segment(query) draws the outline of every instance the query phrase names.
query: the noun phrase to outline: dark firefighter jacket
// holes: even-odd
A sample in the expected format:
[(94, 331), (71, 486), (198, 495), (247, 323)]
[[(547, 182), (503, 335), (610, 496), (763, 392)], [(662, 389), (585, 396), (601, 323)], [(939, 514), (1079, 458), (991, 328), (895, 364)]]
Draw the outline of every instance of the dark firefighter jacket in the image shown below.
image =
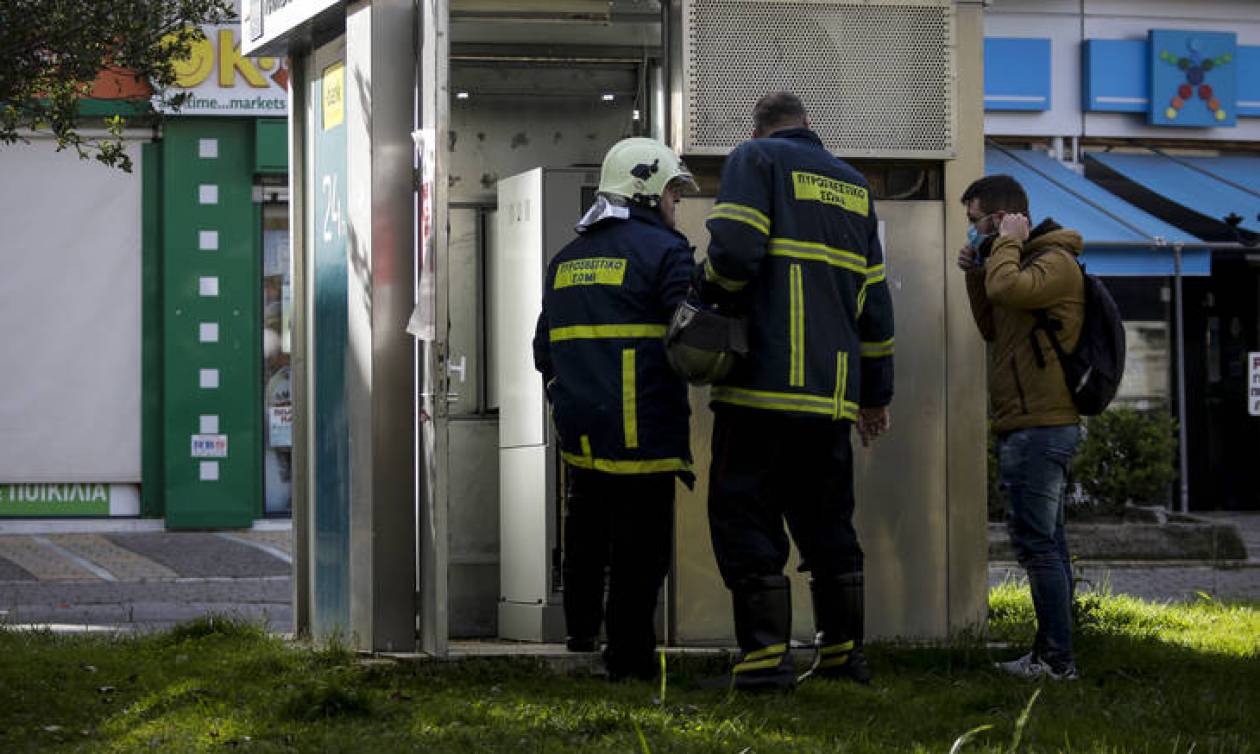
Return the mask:
[(561, 250), (548, 266), (541, 312), (533, 344), (535, 363), (546, 384), (563, 458), (574, 466), (617, 474), (674, 472), (691, 482), (687, 384), (670, 369), (662, 342), (673, 311), (686, 295), (693, 266), (693, 250), (685, 237), (665, 225), (656, 211), (631, 206), (628, 219), (602, 219)]
[(828, 153), (812, 130), (795, 127), (740, 144), (726, 159), (716, 204), (706, 222), (712, 238), (703, 271), (703, 299), (713, 292), (737, 302), (748, 316), (750, 353), (711, 394), (713, 402), (836, 420), (856, 420), (858, 408), (888, 406), (893, 395), (893, 316), (877, 222), (867, 182), (855, 169)]

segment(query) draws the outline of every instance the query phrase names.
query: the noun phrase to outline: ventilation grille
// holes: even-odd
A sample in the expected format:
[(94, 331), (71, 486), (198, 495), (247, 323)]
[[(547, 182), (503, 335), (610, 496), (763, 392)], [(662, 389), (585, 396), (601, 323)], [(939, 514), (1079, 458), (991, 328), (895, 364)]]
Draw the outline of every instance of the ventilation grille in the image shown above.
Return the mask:
[(753, 103), (766, 92), (790, 90), (803, 98), (816, 131), (834, 154), (857, 157), (953, 157), (954, 119), (953, 9), (951, 0), (867, 0), (859, 3), (757, 0), (683, 0), (683, 80), (684, 154), (723, 155), (749, 136)]

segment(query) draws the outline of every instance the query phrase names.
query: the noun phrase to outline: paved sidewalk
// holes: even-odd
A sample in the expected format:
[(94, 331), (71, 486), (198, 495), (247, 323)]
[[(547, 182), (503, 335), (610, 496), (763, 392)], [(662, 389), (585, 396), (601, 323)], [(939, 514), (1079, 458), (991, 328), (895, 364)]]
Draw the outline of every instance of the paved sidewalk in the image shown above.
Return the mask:
[(263, 521), (252, 530), (224, 532), (171, 532), (146, 521), (0, 521), (0, 623), (50, 625), (72, 629), (87, 626), (108, 626), (134, 630), (157, 630), (210, 613), (242, 616), (267, 623), (276, 632), (293, 632), (291, 534), (289, 521)]
[[(1091, 562), (1076, 564), (1076, 572), (1081, 581), (1077, 589), (1088, 591), (1107, 591), (1118, 594), (1126, 594), (1157, 602), (1195, 600), (1202, 594), (1218, 600), (1260, 602), (1260, 563), (1219, 567), (1186, 562), (1170, 563), (1132, 562)], [(1009, 579), (1021, 582), (1026, 580), (1023, 569), (1014, 563), (989, 563), (989, 586), (995, 586)]]
[[(1260, 602), (1260, 513), (1254, 512), (1195, 512), (1194, 515), (1237, 526), (1248, 553), (1247, 561), (1227, 561), (1217, 564), (1200, 561), (1078, 561), (1076, 569), (1085, 590), (1102, 590), (1131, 595), (1154, 601), (1179, 601), (1196, 599), (1201, 594), (1220, 600)], [(994, 586), (1008, 579), (1023, 580), (1024, 572), (1016, 563), (990, 562), (989, 567), (989, 585)]]
[[(293, 631), (291, 541), (289, 521), (262, 521), (253, 530), (222, 532), (172, 532), (151, 521), (0, 521), (0, 623), (52, 625), (81, 630), (86, 626), (109, 626), (132, 630), (157, 630), (210, 613), (237, 615), (263, 621), (277, 632)], [(1200, 593), (1222, 600), (1260, 601), (1260, 514), (1219, 513), (1209, 515), (1238, 524), (1249, 552), (1249, 561), (1217, 565), (1195, 561), (1167, 562), (1138, 561), (1077, 563), (1086, 589), (1104, 589), (1158, 601), (1196, 599)], [(1024, 576), (1016, 563), (993, 562), (987, 567), (990, 586)]]

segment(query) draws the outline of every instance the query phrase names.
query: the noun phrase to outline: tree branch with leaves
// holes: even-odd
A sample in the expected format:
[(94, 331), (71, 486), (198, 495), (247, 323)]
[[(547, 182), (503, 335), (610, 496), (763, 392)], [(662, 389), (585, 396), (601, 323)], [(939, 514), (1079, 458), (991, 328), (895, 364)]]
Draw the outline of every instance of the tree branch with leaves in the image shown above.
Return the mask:
[[(91, 96), (102, 75), (140, 85), (132, 88), (176, 111), (188, 94), (173, 91), (176, 63), (188, 56), (191, 44), (203, 37), (200, 26), (226, 23), (235, 17), (233, 0), (0, 0), (0, 146), (29, 142), (33, 136), (52, 136), (58, 150), (75, 149), (79, 156), (130, 172), (132, 165), (122, 136), (129, 120), (120, 114), (106, 116), (97, 125), (81, 114), (80, 102)], [(145, 120), (158, 116), (151, 110), (146, 113)]]

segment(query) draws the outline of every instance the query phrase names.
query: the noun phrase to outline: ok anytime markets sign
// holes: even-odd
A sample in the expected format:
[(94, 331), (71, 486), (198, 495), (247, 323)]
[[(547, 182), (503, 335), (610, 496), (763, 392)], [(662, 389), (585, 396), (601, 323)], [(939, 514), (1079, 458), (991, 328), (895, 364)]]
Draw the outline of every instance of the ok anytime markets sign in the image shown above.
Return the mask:
[(289, 72), (284, 57), (246, 57), (241, 54), (240, 25), (231, 25), (201, 27), (206, 38), (192, 44), (189, 57), (176, 65), (176, 86), (190, 94), (178, 111), (167, 109), (167, 114), (190, 115), (274, 116), (287, 116)]
[(58, 483), (50, 484), (41, 483), (37, 484), (0, 484), (0, 516), (91, 515), (110, 515), (111, 485), (98, 483)]

